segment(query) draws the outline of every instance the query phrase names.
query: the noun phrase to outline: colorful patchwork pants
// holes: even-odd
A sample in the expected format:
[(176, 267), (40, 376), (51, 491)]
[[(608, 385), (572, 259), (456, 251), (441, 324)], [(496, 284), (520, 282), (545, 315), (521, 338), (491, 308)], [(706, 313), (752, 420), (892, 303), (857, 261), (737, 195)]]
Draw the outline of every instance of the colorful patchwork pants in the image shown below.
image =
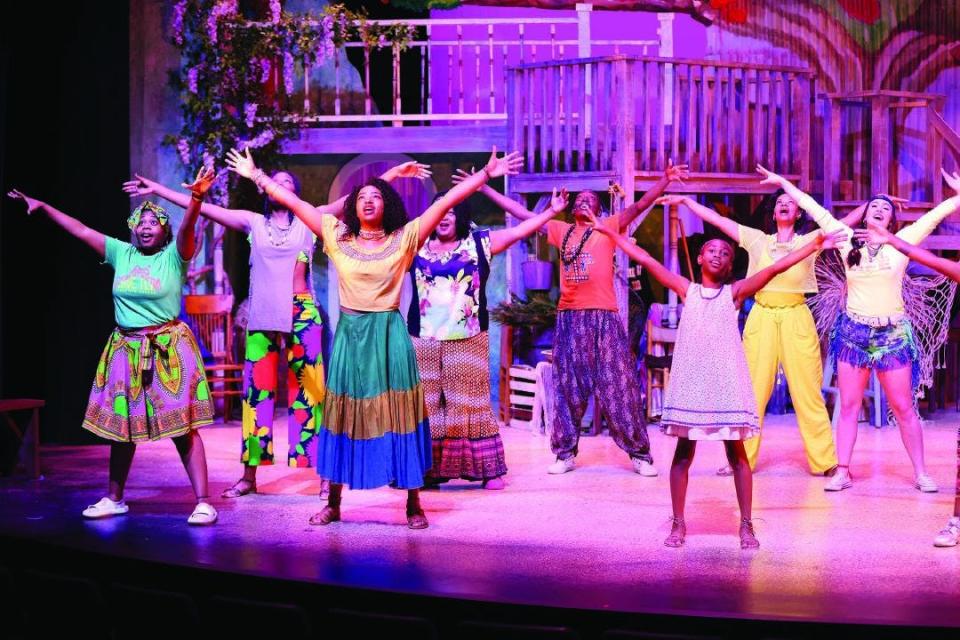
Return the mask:
[(293, 318), (292, 332), (288, 334), (272, 331), (248, 331), (245, 356), (242, 443), (242, 463), (249, 466), (270, 465), (274, 462), (273, 422), (277, 384), (278, 359), (281, 352), (281, 340), (286, 342), (288, 369), (287, 391), (288, 395), (288, 449), (287, 464), (292, 467), (308, 467), (313, 465), (316, 455), (317, 434), (322, 421), (325, 385), (321, 346), (322, 322), (311, 294), (294, 294), (292, 310)]
[(616, 312), (605, 310), (570, 310), (558, 312), (555, 337), (553, 367), (555, 394), (555, 414), (551, 436), (551, 448), (560, 460), (577, 455), (581, 422), (591, 396), (595, 394), (599, 409), (607, 417), (609, 429), (616, 444), (632, 457), (653, 463), (640, 396), (640, 388), (634, 371), (635, 363), (621, 320)]
[(503, 446), (498, 424), (492, 415), (489, 379), (489, 334), (485, 331), (466, 339), (451, 340), (413, 339), (430, 423), (433, 448), (433, 466), (429, 477), (448, 479), (487, 480), (504, 475), (507, 471)]

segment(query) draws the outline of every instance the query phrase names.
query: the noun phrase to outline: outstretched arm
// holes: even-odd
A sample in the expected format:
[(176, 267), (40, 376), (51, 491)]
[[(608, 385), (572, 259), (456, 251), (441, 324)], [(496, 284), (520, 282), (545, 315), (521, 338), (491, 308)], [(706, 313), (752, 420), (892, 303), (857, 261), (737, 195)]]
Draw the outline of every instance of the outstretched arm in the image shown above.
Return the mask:
[(536, 232), (550, 220), (567, 208), (568, 198), (567, 192), (564, 188), (559, 193), (554, 187), (550, 207), (540, 214), (526, 220), (516, 226), (490, 232), (491, 246), (491, 253), (495, 256), (508, 248), (516, 242)]
[(105, 236), (101, 233), (90, 228), (79, 221), (44, 202), (26, 195), (17, 189), (13, 189), (7, 194), (10, 198), (23, 200), (26, 204), (28, 215), (39, 209), (45, 213), (53, 221), (69, 233), (82, 241), (95, 251), (102, 259), (105, 255)]
[[(123, 183), (123, 190), (132, 196), (147, 196), (153, 194), (185, 209), (192, 203), (190, 194), (175, 190), (135, 173), (135, 179)], [(210, 203), (201, 203), (199, 210), (200, 214), (226, 227), (245, 233), (249, 233), (252, 223), (253, 216), (258, 215), (250, 211), (224, 208)]]
[(681, 182), (688, 175), (688, 165), (684, 164), (673, 166), (672, 159), (668, 159), (668, 164), (663, 176), (637, 201), (629, 206), (622, 213), (620, 217), (620, 233), (626, 232), (637, 216), (650, 208), (665, 191), (673, 181)]
[(841, 221), (834, 218), (832, 214), (824, 208), (813, 198), (794, 185), (787, 179), (766, 169), (758, 164), (755, 170), (763, 176), (761, 184), (769, 184), (782, 189), (789, 196), (795, 200), (800, 208), (804, 209), (821, 229), (829, 233), (841, 230), (847, 231), (848, 237), (852, 229)]
[(948, 216), (960, 209), (960, 173), (948, 174), (945, 170), (941, 170), (945, 180), (956, 193), (953, 197), (948, 198), (926, 213), (913, 223), (902, 229), (897, 233), (898, 237), (912, 244), (918, 244), (931, 234), (938, 224)]
[(732, 291), (735, 303), (739, 306), (745, 299), (752, 296), (766, 285), (774, 277), (822, 249), (834, 248), (846, 239), (846, 231), (835, 231), (829, 234), (820, 233), (814, 239), (783, 257), (771, 265), (761, 270), (752, 276), (734, 283)]
[(181, 185), (191, 193), (189, 204), (186, 210), (185, 215), (177, 235), (177, 248), (182, 260), (189, 261), (194, 257), (197, 247), (195, 229), (197, 219), (202, 205), (203, 199), (216, 177), (212, 169), (201, 168), (193, 183)]
[[(418, 178), (422, 179), (432, 175), (428, 165), (412, 161), (408, 161), (392, 167), (382, 174), (379, 178), (389, 183), (391, 183), (399, 178)], [(335, 201), (331, 203), (317, 206), (316, 211), (320, 214), (327, 214), (332, 215), (342, 220), (344, 211), (343, 206), (349, 194), (346, 194)]]
[(647, 252), (623, 236), (604, 225), (591, 214), (587, 214), (591, 219), (591, 223), (594, 230), (607, 236), (633, 260), (640, 264), (649, 271), (652, 276), (662, 284), (677, 293), (683, 300), (691, 283), (687, 278), (673, 272), (656, 260)]
[(925, 249), (905, 241), (888, 230), (869, 221), (867, 229), (859, 230), (855, 232), (858, 238), (864, 241), (887, 243), (906, 256), (911, 260), (930, 268), (956, 281), (960, 281), (960, 262), (955, 261), (940, 257)]
[(433, 203), (420, 217), (419, 240), (419, 246), (423, 245), (447, 211), (464, 200), (477, 190), (489, 179), (503, 176), (516, 174), (523, 163), (523, 159), (518, 152), (512, 152), (498, 159), (496, 155), (496, 148), (494, 145), (489, 161), (483, 169), (458, 183), (438, 200)]
[[(490, 199), (497, 207), (521, 221), (527, 220), (536, 216), (536, 214), (514, 200), (498, 192), (487, 184), (483, 184), (477, 191)], [(459, 168), (451, 177), (452, 183), (457, 184), (468, 178), (475, 173), (472, 169), (469, 173)]]
[(268, 195), (294, 213), (317, 237), (321, 236), (322, 218), (324, 214), (318, 212), (314, 206), (299, 198), (296, 194), (282, 186), (256, 167), (248, 147), (244, 154), (232, 148), (227, 154), (226, 163), (230, 170), (245, 178), (250, 179), (261, 188), (265, 190)]
[(740, 241), (738, 224), (731, 219), (723, 216), (716, 211), (698, 203), (694, 199), (687, 196), (675, 195), (670, 195), (659, 198), (656, 202), (657, 204), (668, 205), (684, 205), (704, 221), (716, 227), (735, 242), (739, 243)]

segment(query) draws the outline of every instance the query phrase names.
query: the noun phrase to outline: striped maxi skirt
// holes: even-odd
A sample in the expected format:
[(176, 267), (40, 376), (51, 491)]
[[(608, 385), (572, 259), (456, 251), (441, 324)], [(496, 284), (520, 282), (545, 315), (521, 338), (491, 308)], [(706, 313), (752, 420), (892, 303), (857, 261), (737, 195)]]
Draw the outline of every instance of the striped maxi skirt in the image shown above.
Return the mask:
[(339, 318), (330, 359), (322, 425), (318, 438), (317, 471), (322, 478), (357, 489), (371, 489), (386, 485), (402, 489), (416, 489), (423, 486), (425, 473), (431, 468), (431, 444), (429, 423), (414, 350), (404, 322), (398, 311), (352, 314), (342, 313)]

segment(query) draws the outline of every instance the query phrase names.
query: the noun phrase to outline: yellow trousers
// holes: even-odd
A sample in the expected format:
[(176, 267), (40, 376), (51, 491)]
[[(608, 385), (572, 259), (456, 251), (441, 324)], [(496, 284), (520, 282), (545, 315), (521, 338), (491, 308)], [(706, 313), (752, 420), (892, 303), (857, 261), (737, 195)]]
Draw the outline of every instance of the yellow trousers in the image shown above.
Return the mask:
[[(792, 306), (772, 307), (755, 304), (749, 314), (743, 336), (743, 344), (748, 363), (762, 427), (766, 407), (773, 390), (778, 369), (778, 364), (782, 364), (811, 472), (821, 474), (838, 464), (830, 420), (821, 391), (823, 375), (819, 341), (813, 317), (807, 305), (801, 302)], [(743, 442), (751, 468), (755, 467), (760, 445), (761, 435)]]

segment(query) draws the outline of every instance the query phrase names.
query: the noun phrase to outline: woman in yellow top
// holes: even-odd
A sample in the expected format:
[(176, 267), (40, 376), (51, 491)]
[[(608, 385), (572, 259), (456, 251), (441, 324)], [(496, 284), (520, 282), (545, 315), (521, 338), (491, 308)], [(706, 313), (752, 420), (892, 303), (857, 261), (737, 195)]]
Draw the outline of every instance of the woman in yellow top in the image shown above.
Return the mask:
[[(855, 238), (851, 227), (835, 218), (812, 198), (783, 177), (758, 166), (756, 170), (764, 176), (763, 182), (783, 189), (825, 232), (844, 231), (849, 239), (838, 247), (845, 266), (847, 289), (846, 311), (838, 318), (831, 334), (829, 357), (837, 362), (841, 409), (837, 432), (839, 463), (838, 471), (825, 486), (826, 491), (839, 491), (853, 486), (849, 467), (857, 434), (857, 420), (865, 388), (869, 381), (871, 369), (876, 369), (882, 387), (899, 426), (903, 441), (914, 468), (916, 488), (924, 492), (937, 492), (938, 486), (926, 472), (921, 424), (913, 406), (913, 393), (919, 378), (918, 353), (911, 324), (905, 312), (902, 285), (909, 258), (888, 245), (869, 239), (865, 244)], [(905, 242), (914, 245), (921, 243), (943, 219), (960, 208), (960, 194), (942, 202), (913, 223), (897, 231), (896, 236)], [(866, 203), (865, 222), (889, 229), (895, 228), (896, 222), (893, 203), (887, 196), (874, 196)], [(951, 187), (960, 192), (960, 182), (945, 174)]]
[[(783, 366), (810, 470), (815, 474), (829, 475), (836, 469), (837, 459), (830, 420), (821, 392), (823, 372), (818, 336), (814, 320), (806, 301), (805, 294), (818, 292), (814, 267), (818, 251), (771, 279), (757, 294), (743, 333), (743, 345), (747, 358), (761, 428), (766, 407), (773, 390), (779, 365)], [(773, 264), (780, 258), (808, 244), (820, 234), (819, 228), (802, 235), (796, 232), (803, 215), (795, 199), (783, 192), (776, 196), (772, 214), (777, 233), (769, 234), (737, 223), (687, 196), (671, 195), (658, 199), (659, 204), (684, 206), (739, 244), (749, 255), (748, 278)], [(751, 469), (755, 468), (761, 439), (759, 435), (743, 442)], [(721, 475), (731, 475), (730, 467), (726, 465), (717, 472)], [(847, 217), (851, 223), (858, 219), (861, 209)]]
[(339, 520), (342, 488), (345, 483), (355, 489), (368, 489), (388, 485), (408, 491), (406, 513), (409, 528), (423, 529), (429, 525), (419, 502), (419, 491), (432, 460), (431, 437), (414, 348), (398, 308), (402, 283), (417, 253), (448, 210), (467, 198), (489, 179), (517, 172), (523, 161), (517, 153), (498, 159), (495, 150), (484, 169), (452, 188), (421, 215), (409, 221), (400, 195), (384, 181), (376, 178), (353, 190), (345, 202), (343, 221), (321, 212), (255, 167), (248, 149), (245, 156), (232, 149), (226, 163), (238, 174), (254, 181), (267, 195), (289, 209), (323, 241), (323, 248), (338, 272), (341, 313), (332, 347), (317, 454), (317, 474), (331, 482), (328, 504), (310, 519), (311, 524), (326, 525)]

